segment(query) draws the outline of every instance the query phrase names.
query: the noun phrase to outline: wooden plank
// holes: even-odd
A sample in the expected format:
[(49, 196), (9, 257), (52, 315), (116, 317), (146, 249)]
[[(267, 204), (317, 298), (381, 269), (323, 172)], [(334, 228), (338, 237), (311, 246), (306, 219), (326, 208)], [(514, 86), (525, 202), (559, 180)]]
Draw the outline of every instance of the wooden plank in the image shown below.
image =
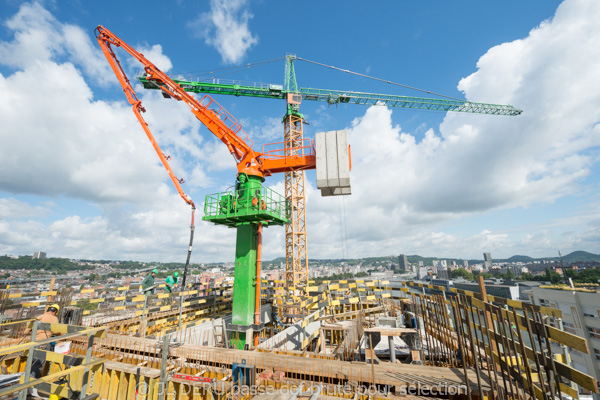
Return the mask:
[[(112, 370), (125, 372), (131, 374), (137, 374), (137, 365), (135, 365), (114, 361), (105, 360), (104, 366), (106, 370)], [(140, 372), (141, 376), (149, 378), (158, 378), (160, 375), (160, 370), (151, 368), (142, 368)], [(133, 349), (134, 344), (132, 341), (131, 345)]]
[(68, 386), (59, 385), (51, 383), (41, 383), (37, 385), (36, 384), (36, 388), (39, 392), (51, 394), (58, 396), (59, 398), (63, 398), (67, 399), (70, 398), (70, 392)]
[(68, 362), (70, 366), (71, 365), (80, 364), (84, 362), (84, 357), (76, 355), (69, 355), (56, 353), (52, 351), (41, 350), (39, 349), (34, 349), (34, 357), (37, 358), (44, 359), (49, 362), (60, 364), (64, 364)]
[[(530, 325), (539, 327), (537, 329), (546, 329), (549, 338), (557, 342), (568, 346), (584, 353), (589, 354), (589, 348), (586, 340), (581, 337), (558, 329), (545, 324), (540, 323), (528, 318)], [(487, 306), (501, 311), (505, 317), (509, 319), (522, 330), (527, 331), (527, 324), (526, 317), (522, 315), (518, 315), (518, 320), (515, 321), (512, 313), (507, 313), (507, 311), (499, 307), (489, 304)], [(485, 306), (482, 300), (473, 298), (472, 302), (474, 306), (485, 311)]]
[(403, 333), (417, 333), (417, 329), (407, 328), (401, 328), (381, 327), (374, 327), (370, 328), (367, 328), (363, 330), (366, 332), (377, 332), (379, 333), (383, 336), (399, 336)]
[(8, 394), (27, 389), (36, 385), (43, 382), (47, 383), (56, 381), (60, 378), (68, 375), (74, 372), (82, 370), (86, 368), (91, 368), (96, 366), (100, 367), (104, 360), (95, 360), (85, 364), (75, 367), (69, 368), (62, 371), (45, 376), (38, 379), (34, 379), (30, 381), (11, 386), (7, 388), (0, 390), (0, 397), (4, 396)]
[(148, 393), (146, 399), (149, 400), (156, 400), (158, 399), (159, 385), (159, 380), (154, 378), (151, 378), (149, 384)]
[(547, 325), (543, 325), (547, 328), (549, 338), (559, 343), (564, 344), (579, 351), (590, 354), (590, 352), (587, 341), (583, 338), (579, 336), (569, 333)]
[[(553, 362), (556, 368), (557, 373), (562, 376), (595, 393), (598, 393), (598, 387), (595, 379), (589, 375), (583, 373), (565, 364), (559, 362), (539, 353), (538, 352), (538, 358), (540, 358), (543, 365), (544, 361), (547, 363)], [(521, 350), (520, 346), (516, 346), (518, 352), (523, 356), (531, 360), (535, 360), (534, 350), (524, 344), (525, 354)], [(474, 327), (483, 332), (486, 330), (478, 324), (473, 323)], [(487, 331), (489, 336), (493, 336), (494, 332), (488, 329)], [(479, 346), (484, 346), (486, 345), (477, 339)]]
[(117, 400), (117, 398), (116, 394), (118, 390), (119, 377), (118, 376), (119, 372), (114, 370), (112, 370), (111, 372), (110, 370), (110, 375), (109, 390), (106, 399), (109, 400)]
[(562, 376), (595, 393), (598, 393), (598, 389), (596, 379), (573, 368), (565, 364), (561, 363), (557, 361), (554, 361), (557, 373)]
[(577, 399), (579, 398), (578, 391), (569, 386), (564, 384), (561, 382), (560, 381), (559, 385), (562, 392), (565, 393), (571, 397), (575, 399)]
[[(110, 384), (112, 374), (112, 370), (109, 370), (105, 369), (102, 374), (102, 385), (100, 393), (100, 397), (103, 399), (107, 399), (108, 397), (111, 385)], [(105, 364), (106, 366), (106, 361)]]
[[(275, 353), (250, 352), (240, 350), (198, 346), (184, 345), (171, 350), (172, 357), (186, 357), (189, 362), (216, 362), (230, 367), (233, 362), (241, 363), (244, 358), (249, 365), (259, 365), (265, 367), (275, 367), (279, 370), (292, 373), (317, 373), (325, 378), (338, 379), (340, 372), (355, 380), (361, 377), (371, 377), (371, 368), (375, 369), (375, 384), (395, 385), (410, 384), (416, 380), (427, 381), (449, 385), (453, 384), (460, 385), (464, 384), (464, 373), (462, 369), (401, 364), (383, 364), (373, 366), (328, 359), (307, 358), (303, 356), (301, 364), (295, 364), (290, 362), (289, 356)], [(123, 338), (122, 346), (132, 348), (146, 343), (149, 354), (158, 354), (158, 349), (151, 350), (150, 345), (155, 343), (155, 340), (136, 338), (127, 339)], [(474, 370), (468, 369), (469, 384), (474, 388), (477, 388)], [(489, 390), (488, 384), (484, 382), (484, 390)], [(120, 337), (115, 334), (110, 337)]]
[(101, 369), (90, 374), (91, 380), (90, 390), (92, 393), (96, 393), (101, 394), (102, 388), (102, 384), (103, 372)]
[[(21, 308), (36, 307), (41, 305), (43, 303), (41, 302), (23, 302), (25, 303), (21, 303), (20, 306)], [(6, 307), (9, 308), (11, 307)]]
[(127, 399), (127, 394), (129, 378), (128, 374), (127, 374), (120, 370), (119, 375), (119, 382), (117, 391), (117, 395), (116, 399), (120, 400), (123, 399)]

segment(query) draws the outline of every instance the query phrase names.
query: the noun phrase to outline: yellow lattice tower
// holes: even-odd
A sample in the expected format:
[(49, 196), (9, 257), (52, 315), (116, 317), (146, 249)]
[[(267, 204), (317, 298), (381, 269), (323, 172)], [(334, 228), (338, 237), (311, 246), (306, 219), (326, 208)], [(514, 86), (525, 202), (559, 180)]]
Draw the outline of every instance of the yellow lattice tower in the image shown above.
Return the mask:
[[(291, 222), (286, 225), (286, 281), (288, 287), (306, 287), (308, 278), (307, 236), (306, 227), (306, 217), (305, 206), (306, 202), (305, 193), (305, 176), (304, 171), (285, 172), (285, 195), (290, 207), (290, 216)], [(284, 137), (287, 156), (302, 151), (303, 133), (303, 119), (296, 115), (290, 114), (285, 117), (284, 124)]]

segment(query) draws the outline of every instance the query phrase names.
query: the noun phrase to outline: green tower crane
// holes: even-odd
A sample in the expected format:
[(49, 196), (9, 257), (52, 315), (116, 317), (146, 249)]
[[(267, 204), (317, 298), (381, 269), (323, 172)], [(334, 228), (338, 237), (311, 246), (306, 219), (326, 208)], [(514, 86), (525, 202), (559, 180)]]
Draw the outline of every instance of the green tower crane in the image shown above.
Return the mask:
[[(289, 54), (285, 58), (285, 76), (284, 85), (273, 84), (232, 82), (214, 78), (206, 80), (187, 80), (173, 79), (185, 91), (201, 94), (218, 94), (286, 100), (287, 108), (283, 119), (284, 129), (284, 143), (287, 149), (285, 155), (293, 155), (294, 151), (303, 141), (303, 131), (304, 117), (300, 112), (300, 105), (303, 100), (327, 102), (329, 104), (351, 104), (370, 105), (438, 111), (446, 111), (512, 116), (520, 115), (522, 111), (510, 105), (503, 105), (471, 102), (453, 98), (427, 98), (326, 89), (298, 88), (296, 78), (294, 61), (300, 60), (348, 73), (366, 77), (365, 75), (304, 59)], [(290, 221), (286, 226), (286, 279), (288, 287), (301, 288), (306, 287), (308, 279), (308, 265), (304, 186), (304, 171), (298, 170), (285, 173), (286, 198), (290, 207)], [(138, 78), (146, 89), (158, 89), (157, 85), (142, 76)], [(392, 84), (393, 82), (371, 77), (367, 77)], [(398, 85), (411, 89), (416, 89), (403, 85)]]

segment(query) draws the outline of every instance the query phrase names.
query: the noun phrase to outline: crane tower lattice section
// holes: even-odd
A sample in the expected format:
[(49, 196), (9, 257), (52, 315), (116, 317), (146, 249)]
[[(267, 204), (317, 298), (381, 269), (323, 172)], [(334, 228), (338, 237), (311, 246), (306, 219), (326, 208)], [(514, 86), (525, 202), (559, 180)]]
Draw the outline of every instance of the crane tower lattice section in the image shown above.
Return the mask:
[[(302, 287), (306, 287), (308, 279), (307, 235), (306, 228), (306, 213), (305, 206), (306, 202), (305, 191), (305, 171), (291, 171), (285, 173), (285, 196), (291, 207), (290, 223), (286, 224), (286, 279), (288, 286)], [(303, 141), (303, 120), (299, 115), (290, 114), (285, 117), (284, 124), (284, 137), (286, 148), (286, 156), (290, 156), (297, 152), (298, 147)]]

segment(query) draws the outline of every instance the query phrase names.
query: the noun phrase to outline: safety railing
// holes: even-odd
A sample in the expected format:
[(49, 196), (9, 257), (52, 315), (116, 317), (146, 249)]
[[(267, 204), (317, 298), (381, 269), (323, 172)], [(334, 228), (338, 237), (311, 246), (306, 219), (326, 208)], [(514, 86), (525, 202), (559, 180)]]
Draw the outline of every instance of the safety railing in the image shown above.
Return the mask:
[[(92, 358), (92, 350), (94, 343), (94, 338), (106, 338), (106, 327), (89, 328), (72, 325), (43, 323), (39, 321), (33, 321), (28, 324), (30, 331), (26, 333), (32, 339), (36, 338), (39, 331), (44, 331), (47, 338), (0, 348), (0, 366), (4, 370), (19, 378), (19, 382), (0, 389), (0, 399), (9, 394), (19, 392), (18, 400), (25, 400), (28, 396), (28, 392), (32, 389), (40, 391), (47, 395), (52, 395), (64, 398), (72, 398), (76, 396), (82, 399), (92, 392), (90, 384), (93, 374), (97, 373), (101, 368), (105, 360)], [(82, 338), (83, 346), (81, 356), (62, 354), (69, 351), (71, 342), (65, 339), (73, 339)], [(60, 346), (64, 350), (57, 350)]]
[(267, 187), (261, 187), (260, 191), (242, 189), (231, 192), (225, 192), (207, 195), (204, 207), (204, 215), (203, 219), (219, 224), (231, 226), (236, 226), (243, 223), (254, 222), (260, 222), (266, 225), (282, 224), (287, 223), (290, 213), (290, 207), (284, 196)]
[(208, 95), (206, 95), (198, 102), (207, 109), (215, 113), (223, 123), (231, 131), (244, 141), (249, 147), (252, 147), (254, 143), (249, 137), (247, 133), (242, 129), (242, 125), (238, 123), (236, 118), (231, 115), (227, 110), (211, 97)]
[(290, 155), (303, 156), (315, 156), (315, 147), (314, 140), (308, 139), (303, 139), (300, 141), (270, 143), (263, 145), (263, 149), (261, 158), (267, 160), (267, 159), (271, 160), (284, 159)]

